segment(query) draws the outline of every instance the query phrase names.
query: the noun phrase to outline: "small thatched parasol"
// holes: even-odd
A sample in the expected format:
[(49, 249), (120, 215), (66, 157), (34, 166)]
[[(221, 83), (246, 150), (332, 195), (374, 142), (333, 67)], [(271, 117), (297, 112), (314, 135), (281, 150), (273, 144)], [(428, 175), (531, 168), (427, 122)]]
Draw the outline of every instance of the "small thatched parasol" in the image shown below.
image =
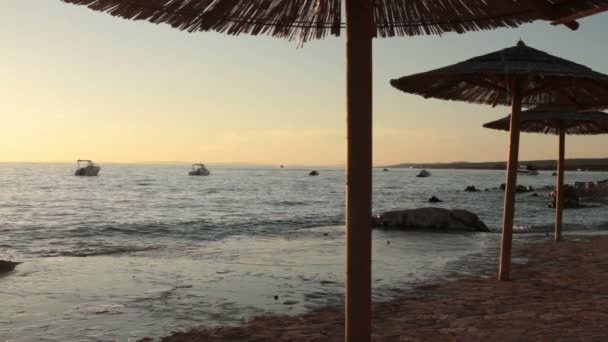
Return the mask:
[[(520, 130), (524, 132), (559, 135), (558, 173), (557, 182), (556, 214), (555, 231), (555, 240), (560, 242), (561, 238), (562, 217), (563, 211), (563, 194), (564, 174), (565, 134), (584, 135), (608, 134), (608, 114), (603, 112), (581, 112), (534, 109), (522, 112)], [(487, 128), (509, 131), (510, 127), (510, 115), (498, 120), (482, 125)]]
[(506, 186), (499, 279), (509, 280), (515, 194), (519, 145), (520, 121), (522, 104), (528, 106), (574, 107), (578, 110), (587, 110), (593, 108), (608, 108), (608, 75), (601, 74), (583, 66), (529, 47), (520, 41), (516, 46), (471, 59), (454, 65), (393, 80), (391, 84), (402, 91), (440, 99), (464, 101), (475, 103), (512, 105), (509, 157)]
[[(596, 111), (592, 112), (560, 111), (553, 110), (533, 109), (522, 112), (520, 132), (536, 133), (558, 135), (562, 133), (570, 135), (595, 135), (608, 133), (608, 113)], [(510, 131), (510, 114), (506, 117), (484, 124), (483, 127), (492, 129)]]
[(434, 98), (492, 105), (511, 105), (513, 100), (512, 81), (516, 78), (522, 81), (521, 102), (524, 107), (549, 106), (553, 108), (573, 108), (579, 111), (608, 106), (608, 76), (594, 71), (587, 67), (546, 53), (527, 46), (521, 41), (515, 46), (442, 68), (390, 81), (393, 86), (405, 92), (421, 95), (426, 98)]
[[(516, 26), (539, 19), (552, 21), (554, 25), (563, 24), (574, 30), (578, 27), (577, 19), (608, 10), (608, 0), (528, 0), (524, 1), (504, 0), (61, 0), (68, 3), (87, 6), (92, 9), (128, 19), (168, 24), (180, 30), (195, 31), (215, 31), (235, 35), (243, 34), (265, 34), (302, 42), (322, 38), (329, 34), (339, 36), (345, 27), (346, 35), (347, 75), (347, 155), (346, 228), (346, 340), (369, 341), (371, 334), (371, 238), (372, 136), (372, 38), (454, 32), (464, 32)], [(342, 22), (344, 5), (346, 21)]]

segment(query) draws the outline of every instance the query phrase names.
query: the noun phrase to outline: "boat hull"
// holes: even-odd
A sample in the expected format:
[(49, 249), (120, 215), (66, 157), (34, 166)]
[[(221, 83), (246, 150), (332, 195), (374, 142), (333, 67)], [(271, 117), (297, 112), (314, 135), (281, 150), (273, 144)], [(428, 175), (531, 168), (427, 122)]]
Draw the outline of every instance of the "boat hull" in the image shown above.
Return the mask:
[(191, 171), (188, 174), (191, 176), (206, 176), (210, 175), (210, 171), (208, 169), (204, 168), (199, 168), (199, 169)]
[(75, 175), (78, 176), (97, 176), (100, 170), (100, 167), (98, 166), (85, 166), (87, 167), (83, 167), (76, 170)]

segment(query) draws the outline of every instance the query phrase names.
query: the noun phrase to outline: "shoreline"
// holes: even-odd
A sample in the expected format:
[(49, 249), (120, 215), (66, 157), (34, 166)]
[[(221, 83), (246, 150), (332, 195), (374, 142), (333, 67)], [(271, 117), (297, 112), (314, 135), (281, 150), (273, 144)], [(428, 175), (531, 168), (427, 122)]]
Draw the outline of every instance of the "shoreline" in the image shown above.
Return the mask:
[[(602, 340), (608, 338), (604, 325), (608, 315), (608, 235), (569, 235), (568, 240), (557, 243), (550, 241), (527, 244), (515, 251), (514, 257), (527, 257), (527, 264), (513, 264), (512, 281), (500, 282), (493, 277), (481, 276), (466, 277), (456, 280), (440, 281), (418, 286), (412, 291), (406, 291), (401, 298), (374, 304), (373, 341), (460, 340), (499, 340), (506, 341), (526, 339), (537, 340)], [(311, 341), (343, 341), (343, 310), (335, 308), (324, 308), (303, 315), (293, 316), (268, 315), (256, 317), (244, 325), (194, 329), (185, 333), (175, 333), (160, 340), (165, 342), (213, 340), (274, 341), (304, 340)]]

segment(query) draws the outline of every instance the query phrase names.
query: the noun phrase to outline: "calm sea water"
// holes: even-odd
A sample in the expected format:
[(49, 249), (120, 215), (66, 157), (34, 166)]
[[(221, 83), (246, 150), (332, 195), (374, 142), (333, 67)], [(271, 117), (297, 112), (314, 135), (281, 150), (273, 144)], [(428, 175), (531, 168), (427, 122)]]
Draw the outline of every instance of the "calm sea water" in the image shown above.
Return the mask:
[[(0, 164), (0, 258), (24, 261), (15, 272), (0, 278), (0, 340), (31, 341), (88, 341), (127, 340), (145, 336), (162, 336), (171, 331), (188, 329), (199, 325), (236, 324), (262, 313), (298, 314), (320, 306), (341, 304), (343, 281), (344, 170), (319, 168), (320, 177), (307, 176), (310, 169), (278, 168), (210, 167), (212, 175), (208, 177), (188, 177), (189, 165), (103, 165), (99, 177), (75, 177), (73, 164)], [(476, 272), (481, 264), (493, 268), (499, 233), (448, 234), (378, 230), (374, 232), (374, 294), (376, 301), (390, 298), (398, 291), (421, 281)], [(445, 201), (434, 206), (467, 209), (474, 212), (493, 230), (499, 232), (504, 192), (496, 189), (504, 180), (504, 171), (434, 170), (430, 178), (416, 178), (417, 170), (401, 169), (388, 172), (374, 171), (374, 211), (426, 207), (430, 196), (435, 195)], [(540, 233), (551, 230), (554, 212), (546, 207), (549, 199), (519, 193), (516, 210), (517, 242), (524, 243)], [(605, 207), (601, 207), (569, 210), (565, 214), (565, 232), (608, 231)], [(549, 171), (537, 176), (521, 176), (518, 183), (538, 188), (555, 183)], [(608, 173), (573, 172), (566, 175), (566, 182), (608, 179)], [(490, 190), (476, 193), (462, 192), (467, 185)]]

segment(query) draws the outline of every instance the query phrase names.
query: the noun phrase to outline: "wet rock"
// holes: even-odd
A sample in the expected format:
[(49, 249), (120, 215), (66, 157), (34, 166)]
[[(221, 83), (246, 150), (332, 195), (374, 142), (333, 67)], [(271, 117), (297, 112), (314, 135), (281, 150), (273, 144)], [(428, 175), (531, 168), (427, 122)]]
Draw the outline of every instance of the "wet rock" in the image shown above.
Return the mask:
[(431, 173), (430, 172), (426, 170), (422, 170), (416, 177), (422, 177), (422, 178), (431, 176)]
[(533, 187), (529, 186), (517, 185), (516, 189), (516, 193), (523, 193), (532, 192), (534, 191)]
[(294, 305), (299, 303), (298, 301), (290, 300), (283, 302), (284, 305)]
[(488, 227), (481, 221), (477, 215), (466, 210), (451, 210), (440, 208), (420, 208), (418, 209), (411, 209), (392, 211), (382, 213), (372, 218), (374, 226), (379, 227), (394, 228), (408, 230), (422, 229), (448, 231), (470, 231), (489, 232)]
[(310, 172), (309, 175), (310, 176), (318, 176), (319, 174), (319, 172), (315, 170), (314, 170)]
[[(516, 188), (516, 193), (522, 193), (531, 192), (535, 191), (533, 187), (531, 186), (517, 185)], [(505, 185), (504, 183), (500, 185), (500, 189), (504, 191), (506, 190), (506, 183)]]
[(386, 168), (385, 169), (384, 167), (383, 172), (387, 172), (390, 170)]
[(467, 192), (479, 192), (480, 190), (478, 189), (473, 185), (469, 186), (467, 186), (464, 191)]
[(321, 280), (320, 283), (321, 285), (325, 285), (336, 284), (336, 282), (327, 280)]
[(428, 201), (428, 202), (435, 203), (444, 202), (435, 196), (432, 196)]
[[(563, 192), (564, 190), (563, 198), (564, 204), (564, 208), (581, 208), (580, 200), (575, 188), (569, 185), (564, 185)], [(551, 201), (548, 206), (548, 207), (552, 208), (556, 208), (557, 191), (553, 191), (550, 195)]]
[(16, 266), (20, 264), (20, 262), (16, 262), (0, 260), (0, 273), (6, 273), (14, 270)]

